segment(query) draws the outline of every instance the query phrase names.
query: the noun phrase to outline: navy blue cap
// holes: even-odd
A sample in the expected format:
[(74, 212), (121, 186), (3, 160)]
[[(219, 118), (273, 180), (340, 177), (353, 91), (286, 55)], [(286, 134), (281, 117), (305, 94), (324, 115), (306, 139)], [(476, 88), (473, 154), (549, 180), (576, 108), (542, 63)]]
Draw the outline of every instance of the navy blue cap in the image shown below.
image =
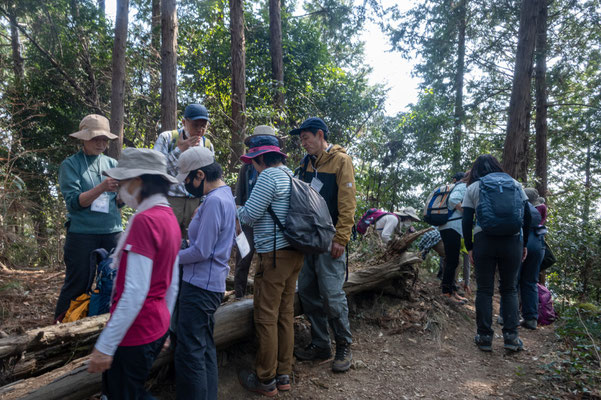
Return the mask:
[(276, 136), (264, 135), (260, 136), (250, 137), (250, 139), (248, 145), (251, 149), (252, 148), (263, 146), (276, 146), (281, 147), (280, 142)]
[(312, 117), (307, 119), (303, 122), (299, 128), (291, 130), (289, 133), (291, 135), (300, 135), (301, 132), (314, 129), (321, 129), (324, 133), (328, 133), (328, 128), (324, 121), (320, 118), (316, 117)]
[(185, 109), (183, 117), (187, 120), (196, 120), (203, 119), (209, 121), (209, 115), (208, 111), (206, 107), (200, 104), (189, 104)]

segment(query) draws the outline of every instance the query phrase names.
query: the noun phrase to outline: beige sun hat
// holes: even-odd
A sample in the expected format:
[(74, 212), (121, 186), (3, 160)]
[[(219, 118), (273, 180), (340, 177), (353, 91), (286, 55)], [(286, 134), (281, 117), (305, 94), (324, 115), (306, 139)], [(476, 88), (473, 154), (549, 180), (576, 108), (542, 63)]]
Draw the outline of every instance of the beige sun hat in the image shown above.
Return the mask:
[(284, 142), (283, 138), (277, 136), (274, 128), (270, 126), (266, 125), (260, 125), (255, 127), (252, 135), (248, 136), (244, 139), (244, 144), (249, 147), (258, 147), (262, 145), (268, 145), (271, 143), (261, 143), (256, 141), (258, 140), (253, 138), (265, 137), (265, 139), (269, 140), (269, 137), (275, 137), (278, 142), (278, 146), (282, 149)]
[(122, 152), (117, 167), (106, 170), (103, 174), (117, 180), (125, 180), (134, 178), (143, 175), (159, 175), (169, 182), (174, 184), (179, 182), (175, 178), (167, 173), (167, 165), (165, 156), (158, 151), (150, 149), (125, 148)]
[(110, 132), (109, 120), (103, 116), (95, 114), (90, 114), (83, 118), (79, 125), (79, 131), (71, 134), (69, 136), (86, 141), (101, 136), (107, 137), (109, 139), (115, 139), (119, 137)]
[(394, 214), (396, 214), (400, 216), (409, 217), (417, 221), (421, 221), (417, 214), (415, 208), (411, 207), (406, 207), (401, 209), (394, 212)]

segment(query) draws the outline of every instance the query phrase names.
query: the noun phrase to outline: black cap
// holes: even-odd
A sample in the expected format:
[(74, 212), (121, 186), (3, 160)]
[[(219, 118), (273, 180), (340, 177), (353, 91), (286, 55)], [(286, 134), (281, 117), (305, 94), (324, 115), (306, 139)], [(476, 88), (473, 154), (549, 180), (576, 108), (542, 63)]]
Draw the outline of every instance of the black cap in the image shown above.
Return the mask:
[(209, 116), (208, 111), (206, 107), (200, 104), (189, 104), (185, 109), (183, 117), (187, 120), (196, 120), (203, 119), (209, 121)]
[(320, 118), (316, 117), (312, 117), (307, 119), (303, 122), (299, 128), (291, 130), (289, 133), (291, 135), (300, 135), (301, 132), (314, 129), (321, 129), (324, 133), (328, 133), (328, 128), (324, 121)]

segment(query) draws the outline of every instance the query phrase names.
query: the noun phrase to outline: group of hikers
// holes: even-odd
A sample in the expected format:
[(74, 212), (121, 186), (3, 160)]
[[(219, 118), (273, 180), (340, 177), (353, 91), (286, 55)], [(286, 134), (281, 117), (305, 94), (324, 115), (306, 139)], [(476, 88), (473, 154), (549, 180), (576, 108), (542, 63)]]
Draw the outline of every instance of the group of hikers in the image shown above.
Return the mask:
[[(112, 266), (116, 271), (110, 308), (111, 316), (94, 347), (87, 370), (102, 373), (103, 393), (108, 399), (151, 399), (143, 385), (160, 350), (173, 345), (177, 399), (217, 399), (218, 375), (216, 351), (213, 335), (215, 313), (224, 297), (232, 247), (238, 242), (235, 271), (235, 298), (245, 297), (249, 270), (255, 252), (258, 257), (254, 279), (253, 304), (255, 334), (258, 346), (253, 369), (240, 370), (238, 376), (243, 388), (269, 397), (291, 389), (292, 360), (332, 360), (331, 367), (334, 372), (345, 372), (350, 368), (352, 335), (349, 322), (347, 301), (343, 286), (347, 269), (346, 249), (353, 229), (356, 206), (353, 162), (342, 147), (328, 142), (329, 129), (321, 118), (310, 117), (288, 134), (298, 136), (306, 153), (295, 173), (325, 199), (335, 232), (327, 253), (306, 254), (294, 247), (279, 226), (289, 215), (293, 171), (286, 166), (287, 155), (283, 150), (283, 140), (271, 126), (258, 125), (244, 141), (249, 150), (239, 158), (242, 163), (234, 195), (223, 179), (223, 170), (215, 158), (213, 145), (205, 135), (210, 122), (208, 110), (202, 104), (190, 104), (184, 110), (181, 129), (160, 133), (153, 149), (124, 148), (118, 162), (103, 154), (110, 140), (116, 139), (105, 117), (93, 114), (85, 117), (72, 137), (82, 141), (82, 149), (62, 162), (59, 173), (60, 188), (68, 211), (67, 231), (64, 249), (65, 278), (55, 310), (55, 321), (61, 322), (74, 299), (90, 289), (90, 254), (100, 247), (112, 252)], [(498, 178), (490, 181), (512, 195), (521, 212), (518, 230), (493, 235), (482, 229), (479, 211), (472, 241), (474, 214), (483, 200), (481, 182), (489, 183), (486, 177), (504, 175), (498, 161), (488, 154), (478, 157), (467, 175), (459, 177), (447, 201), (452, 218), (438, 228), (444, 244), (443, 294), (453, 301), (464, 301), (454, 285), (462, 238), (476, 272), (477, 346), (490, 352), (492, 341), (492, 302), (495, 268), (499, 269), (504, 342), (506, 349), (517, 351), (523, 347), (517, 332), (519, 314), (517, 295), (519, 269), (523, 316), (528, 329), (536, 319), (536, 271), (541, 247), (537, 229), (545, 224), (517, 181)], [(386, 243), (401, 226), (413, 231), (412, 223), (421, 220), (414, 209), (408, 206), (396, 213), (384, 215), (373, 223)], [(311, 328), (311, 341), (305, 348), (294, 348), (294, 295), (296, 291)], [(135, 210), (123, 233), (120, 209), (124, 204)], [(486, 203), (501, 208), (510, 219), (513, 215), (504, 203), (485, 199)], [(329, 328), (334, 335), (335, 349), (333, 356)]]

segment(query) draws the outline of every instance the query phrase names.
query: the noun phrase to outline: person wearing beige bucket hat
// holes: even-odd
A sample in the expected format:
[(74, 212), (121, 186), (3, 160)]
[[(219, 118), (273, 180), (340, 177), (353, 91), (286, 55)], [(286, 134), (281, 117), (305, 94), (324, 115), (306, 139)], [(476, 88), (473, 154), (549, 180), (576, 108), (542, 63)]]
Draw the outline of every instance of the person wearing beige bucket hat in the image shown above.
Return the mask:
[(100, 248), (110, 251), (117, 243), (118, 237), (122, 230), (121, 215), (116, 201), (117, 181), (109, 177), (103, 177), (102, 172), (117, 165), (117, 161), (103, 154), (108, 145), (108, 141), (118, 137), (110, 132), (109, 121), (101, 115), (91, 114), (82, 119), (79, 125), (79, 130), (69, 135), (83, 142), (82, 149), (62, 162), (59, 171), (59, 186), (67, 208), (66, 237), (64, 248), (64, 261), (66, 266), (65, 279), (57, 301), (54, 317), (56, 321), (61, 321), (70, 306), (70, 302), (86, 292), (88, 285), (90, 252)]
[(168, 335), (169, 325), (177, 298), (179, 283), (179, 260), (178, 256), (181, 240), (179, 225), (167, 199), (167, 193), (171, 184), (177, 181), (167, 173), (165, 157), (159, 152), (149, 149), (125, 148), (116, 167), (106, 170), (104, 174), (119, 181), (119, 196), (129, 206), (136, 210), (128, 222), (125, 233), (121, 236), (113, 255), (113, 266), (118, 271), (114, 283), (110, 319), (95, 344), (87, 370), (92, 373), (103, 372), (103, 394), (112, 399), (130, 398), (132, 393), (136, 393), (136, 398), (147, 398), (144, 384), (154, 360), (161, 350)]

